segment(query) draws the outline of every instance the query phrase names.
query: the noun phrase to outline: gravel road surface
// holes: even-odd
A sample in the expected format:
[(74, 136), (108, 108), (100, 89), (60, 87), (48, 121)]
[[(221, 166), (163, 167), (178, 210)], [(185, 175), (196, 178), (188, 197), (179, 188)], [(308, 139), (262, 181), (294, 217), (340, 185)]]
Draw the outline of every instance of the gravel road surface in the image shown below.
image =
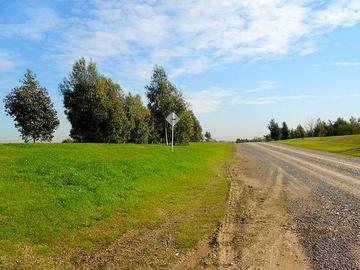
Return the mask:
[[(295, 232), (310, 268), (315, 269), (360, 269), (360, 159), (322, 152), (293, 147), (272, 143), (249, 143), (236, 147), (239, 154), (246, 157), (247, 162), (253, 162), (253, 172), (245, 174), (245, 182), (255, 177), (260, 181), (272, 181), (274, 186), (277, 179), (281, 178), (281, 186), (277, 192), (287, 216), (290, 221), (291, 231)], [(244, 257), (241, 264), (244, 265)], [(242, 246), (246, 250), (247, 246)]]

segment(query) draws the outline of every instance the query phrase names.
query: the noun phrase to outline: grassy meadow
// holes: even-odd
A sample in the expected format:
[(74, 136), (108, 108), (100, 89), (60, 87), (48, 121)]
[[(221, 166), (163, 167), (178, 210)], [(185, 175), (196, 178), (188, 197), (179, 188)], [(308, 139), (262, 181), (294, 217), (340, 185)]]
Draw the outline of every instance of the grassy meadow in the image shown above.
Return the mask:
[(229, 184), (223, 164), (232, 157), (233, 148), (231, 144), (205, 143), (176, 147), (174, 154), (168, 147), (159, 145), (94, 144), (0, 144), (0, 268), (12, 265), (16, 261), (20, 266), (28, 260), (36, 261), (40, 258), (56, 257), (65, 254), (79, 253), (86, 254), (112, 241), (130, 230), (158, 226), (172, 219), (177, 219), (176, 234), (176, 245), (181, 249), (193, 248), (201, 238), (209, 235), (214, 230), (224, 214)]
[(346, 136), (320, 137), (305, 138), (299, 139), (294, 139), (282, 141), (279, 141), (279, 143), (295, 146), (308, 148), (316, 150), (324, 151), (341, 154), (360, 157), (360, 135), (348, 135)]

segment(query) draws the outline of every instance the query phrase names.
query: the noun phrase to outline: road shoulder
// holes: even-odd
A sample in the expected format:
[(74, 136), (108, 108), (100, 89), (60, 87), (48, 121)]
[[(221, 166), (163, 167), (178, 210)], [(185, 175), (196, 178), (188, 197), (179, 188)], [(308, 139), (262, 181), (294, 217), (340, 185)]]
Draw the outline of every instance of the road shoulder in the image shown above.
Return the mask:
[(182, 269), (306, 269), (310, 269), (309, 264), (296, 233), (296, 225), (286, 212), (283, 189), (283, 172), (275, 166), (267, 166), (266, 170), (254, 161), (247, 159), (241, 150), (241, 146), (237, 146), (237, 151), (234, 162), (230, 170), (231, 186), (226, 215), (221, 226), (205, 249), (203, 244), (198, 251), (189, 256), (191, 263), (182, 265)]

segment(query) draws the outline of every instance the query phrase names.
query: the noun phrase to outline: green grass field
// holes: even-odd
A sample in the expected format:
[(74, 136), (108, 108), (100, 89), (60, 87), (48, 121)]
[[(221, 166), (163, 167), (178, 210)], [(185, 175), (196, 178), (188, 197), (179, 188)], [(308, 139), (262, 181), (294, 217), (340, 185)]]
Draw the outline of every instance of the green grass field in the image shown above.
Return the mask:
[(279, 143), (295, 146), (308, 148), (318, 150), (336, 153), (354, 156), (360, 157), (360, 135), (350, 135), (346, 136), (321, 137), (285, 140), (286, 141), (279, 141)]
[(191, 248), (202, 238), (210, 234), (215, 228), (223, 215), (228, 191), (228, 182), (224, 170), (219, 166), (232, 157), (233, 149), (232, 144), (201, 143), (188, 146), (178, 146), (173, 154), (168, 147), (157, 145), (75, 144), (0, 144), (0, 268), (15, 261), (35, 260), (39, 257), (55, 256), (61, 252), (70, 253), (77, 249), (85, 254), (117, 238), (126, 231), (159, 225), (173, 218), (177, 217), (176, 242), (179, 248)]

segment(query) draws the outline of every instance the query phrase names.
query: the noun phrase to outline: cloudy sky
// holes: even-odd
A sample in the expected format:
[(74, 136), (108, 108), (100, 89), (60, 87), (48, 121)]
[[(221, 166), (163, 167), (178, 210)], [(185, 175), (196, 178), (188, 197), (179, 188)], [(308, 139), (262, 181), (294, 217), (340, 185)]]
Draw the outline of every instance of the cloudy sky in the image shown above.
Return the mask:
[[(148, 83), (153, 66), (157, 64), (164, 66), (173, 82), (180, 88), (198, 116), (205, 130), (209, 130), (217, 139), (234, 139), (238, 137), (262, 136), (266, 133), (266, 124), (270, 118), (288, 122), (291, 127), (315, 117), (331, 119), (341, 116), (348, 118), (352, 115), (360, 117), (360, 0), (316, 0), (163, 0), (131, 0), (55, 0), (51, 1), (29, 0), (0, 0), (0, 96), (1, 100), (16, 85), (28, 68), (35, 72), (41, 84), (47, 88), (55, 104), (62, 124), (56, 134), (56, 140), (67, 138), (70, 126), (63, 113), (62, 100), (58, 90), (58, 84), (69, 71), (74, 60), (82, 56), (96, 61), (100, 71), (121, 84), (124, 90), (139, 93), (144, 96), (144, 86)], [(18, 141), (19, 137), (12, 120), (6, 116), (1, 104), (0, 115), (0, 141)]]

